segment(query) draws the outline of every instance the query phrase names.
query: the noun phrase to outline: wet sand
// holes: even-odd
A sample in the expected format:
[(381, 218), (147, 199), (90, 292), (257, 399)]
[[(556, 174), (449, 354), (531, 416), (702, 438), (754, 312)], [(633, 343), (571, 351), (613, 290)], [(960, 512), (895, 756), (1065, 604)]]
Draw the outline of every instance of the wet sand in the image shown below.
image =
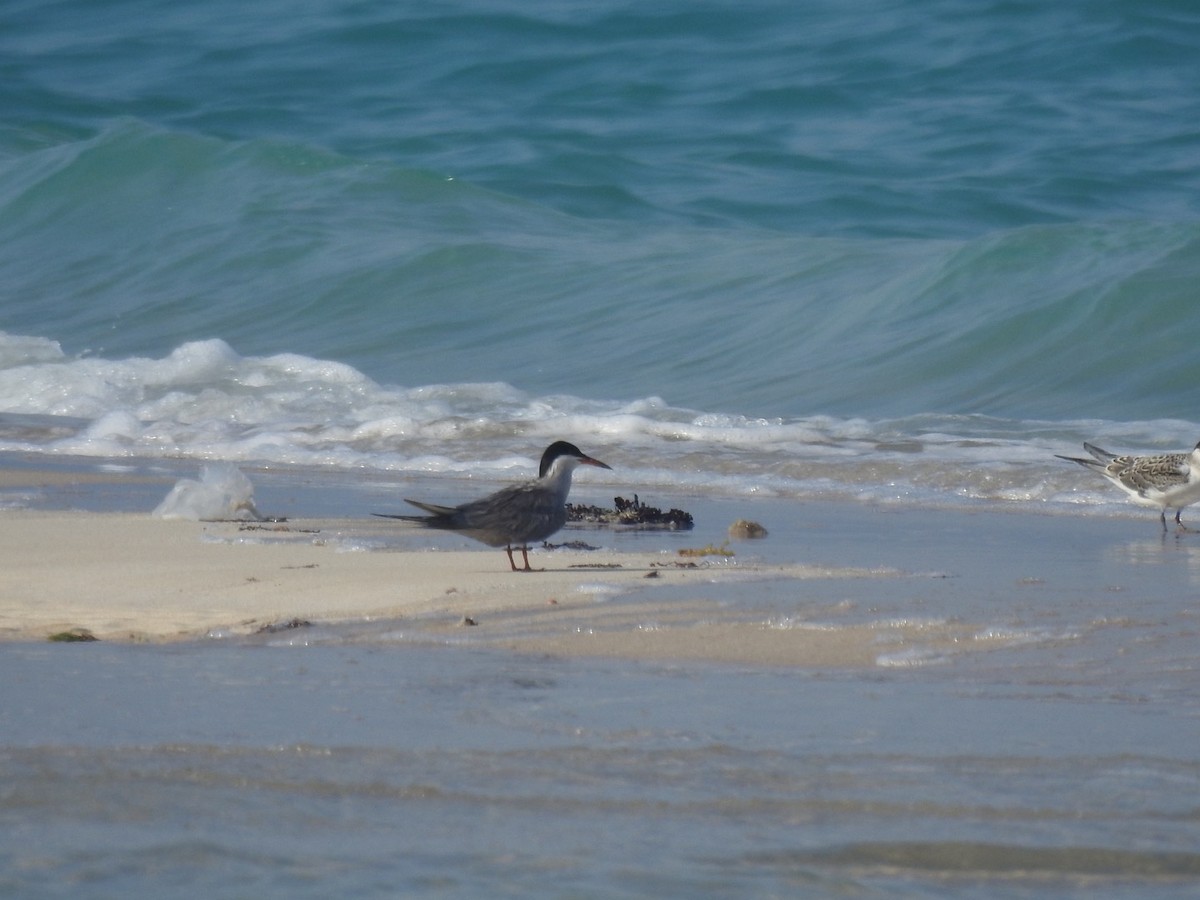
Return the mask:
[[(612, 871), (633, 872), (618, 893), (755, 896), (804, 887), (938, 894), (950, 883), (987, 894), (1192, 896), (1199, 866), (1195, 823), (1200, 535), (1161, 534), (1154, 514), (1108, 517), (982, 505), (945, 508), (683, 495), (653, 497), (696, 514), (694, 532), (653, 534), (570, 526), (554, 538), (601, 548), (535, 550), (536, 574), (510, 573), (504, 552), (369, 514), (396, 510), (405, 495), (456, 502), (491, 486), (352, 473), (251, 471), (257, 505), (280, 525), (160, 520), (148, 512), (195, 466), (21, 466), (21, 484), (6, 487), (0, 462), (0, 673), (7, 690), (1, 709), (10, 882), (19, 887), (102, 885), (110, 895), (161, 893), (164, 882), (206, 885), (209, 896), (242, 892), (249, 883), (286, 897), (309, 885), (327, 895), (444, 887), (463, 896), (490, 896), (498, 883), (536, 894), (547, 880), (608, 894)], [(681, 557), (678, 550), (724, 543), (728, 524), (743, 517), (763, 522), (767, 539), (729, 542), (735, 556)], [(48, 644), (47, 635), (74, 627), (103, 639), (89, 644)], [(581, 483), (579, 500), (604, 500)]]
[[(550, 611), (561, 619), (593, 608), (596, 591), (616, 593), (647, 585), (706, 585), (723, 578), (799, 579), (864, 576), (866, 572), (805, 565), (752, 565), (733, 568), (661, 553), (534, 551), (530, 559), (540, 572), (510, 572), (503, 551), (346, 551), (344, 542), (361, 524), (351, 521), (295, 520), (279, 524), (164, 520), (141, 514), (10, 510), (0, 513), (0, 538), (7, 560), (0, 578), (0, 638), (34, 640), (75, 629), (109, 641), (161, 641), (247, 634), (296, 620), (325, 625), (413, 619), (432, 631), (473, 621)], [(654, 653), (703, 655), (707, 637), (697, 630), (690, 639), (696, 648), (681, 647), (681, 636), (652, 640)], [(640, 656), (648, 633), (633, 627), (626, 637), (629, 652)], [(592, 648), (603, 656), (618, 652), (610, 640)], [(538, 650), (538, 640), (526, 638), (512, 643)]]
[[(532, 654), (810, 667), (851, 667), (918, 664), (972, 652), (1075, 637), (1103, 620), (1102, 609), (1135, 609), (1146, 599), (1188, 590), (1200, 566), (1200, 540), (1158, 534), (1156, 522), (982, 510), (933, 510), (690, 497), (664, 499), (700, 512), (695, 533), (625, 534), (597, 528), (567, 528), (554, 540), (590, 543), (599, 550), (537, 549), (530, 555), (538, 573), (511, 573), (504, 553), (455, 536), (370, 517), (368, 510), (395, 509), (398, 487), (386, 479), (301, 473), (254, 473), (261, 509), (288, 513), (280, 524), (163, 520), (146, 513), (173, 485), (177, 473), (77, 465), (0, 466), (0, 499), (25, 492), (21, 507), (0, 509), (0, 640), (36, 641), (71, 632), (110, 642), (163, 642), (271, 634), (302, 643), (323, 629), (339, 640), (394, 640), (481, 645)], [(771, 534), (766, 540), (727, 543), (725, 528), (737, 518), (763, 519)], [(417, 496), (478, 493), (481, 486), (435, 483)], [(726, 545), (735, 555), (681, 556), (680, 549)]]

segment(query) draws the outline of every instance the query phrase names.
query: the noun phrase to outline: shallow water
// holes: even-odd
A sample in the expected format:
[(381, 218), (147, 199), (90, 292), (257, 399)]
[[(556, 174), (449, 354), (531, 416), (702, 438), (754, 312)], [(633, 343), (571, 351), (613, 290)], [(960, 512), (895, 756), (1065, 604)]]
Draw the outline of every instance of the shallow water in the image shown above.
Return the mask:
[[(332, 627), (168, 647), (8, 645), (0, 648), (0, 892), (24, 896), (723, 896), (1186, 897), (1197, 891), (1197, 537), (1160, 536), (1155, 517), (1058, 455), (1089, 439), (1116, 451), (1179, 451), (1195, 445), (1200, 235), (1196, 177), (1200, 22), (1189, 4), (736, 3), (444, 4), (434, 7), (322, 0), (282, 13), (280, 4), (68, 3), (0, 9), (0, 463), (121, 475), (120, 484), (3, 490), (0, 506), (149, 511), (206, 460), (237, 462), (267, 515), (359, 520), (413, 495), (454, 502), (531, 473), (543, 446), (566, 437), (615, 467), (578, 480), (573, 498), (606, 505), (615, 493), (698, 513), (689, 536), (587, 535), (619, 549), (720, 543), (731, 518), (760, 518), (772, 535), (737, 558), (879, 569), (873, 577), (795, 582), (716, 579), (703, 590), (591, 595), (596, 615), (553, 625), (611, 629), (622, 616), (649, 626), (650, 595), (691, 615), (789, 632), (867, 628), (870, 663), (832, 667), (613, 661), (512, 653), (503, 641), (553, 627), (531, 615), (454, 633), (419, 622)], [(365, 552), (465, 544), (354, 526), (344, 540)]]
[[(1186, 897), (1200, 884), (1196, 801), (1200, 780), (1200, 670), (1195, 662), (1197, 546), (1194, 535), (1161, 537), (1156, 521), (822, 507), (807, 510), (765, 500), (752, 507), (773, 529), (765, 542), (736, 544), (741, 557), (875, 567), (873, 577), (764, 582), (716, 577), (698, 588), (592, 595), (602, 613), (678, 605), (683, 617), (699, 598), (706, 621), (755, 622), (767, 629), (870, 627), (877, 651), (871, 665), (793, 666), (670, 660), (607, 660), (505, 651), (514, 633), (547, 627), (498, 616), (449, 634), (443, 622), (402, 621), (330, 625), (168, 646), (8, 645), (0, 654), (6, 701), (0, 708), (4, 889), (22, 896), (245, 896), (392, 895), (405, 892), (455, 896), (772, 896), (1043, 896)], [(712, 524), (686, 536), (577, 532), (591, 543), (666, 547), (708, 539)], [(724, 522), (728, 505), (698, 506), (702, 523)]]
[(199, 889), (212, 896), (316, 896), (434, 891), (449, 896), (671, 895), (688, 896), (766, 895), (803, 885), (816, 897), (887, 890), (1005, 897), (1013, 890), (1073, 896), (1187, 897), (1200, 879), (1194, 796), (1200, 772), (1179, 730), (1195, 734), (1195, 713), (1075, 687), (986, 683), (963, 672), (815, 673), (588, 662), (413, 647), (266, 648), (191, 646), (174, 648), (10, 647), (3, 656), (9, 696), (4, 757), (5, 888), (20, 896), (175, 896)]

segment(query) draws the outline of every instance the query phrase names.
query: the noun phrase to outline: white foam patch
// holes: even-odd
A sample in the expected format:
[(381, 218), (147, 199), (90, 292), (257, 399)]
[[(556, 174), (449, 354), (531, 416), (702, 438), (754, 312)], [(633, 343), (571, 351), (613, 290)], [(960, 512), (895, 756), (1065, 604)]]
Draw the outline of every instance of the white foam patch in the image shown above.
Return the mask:
[(15, 335), (0, 331), (0, 370), (36, 364), (57, 362), (63, 359), (64, 355), (58, 342), (38, 337)]
[(622, 588), (613, 584), (599, 583), (582, 583), (576, 587), (577, 592), (595, 597), (597, 599), (603, 599), (618, 595), (624, 592)]
[(257, 519), (261, 518), (253, 502), (253, 487), (248, 477), (234, 466), (227, 463), (215, 463), (204, 466), (199, 480), (181, 479), (153, 512), (154, 516), (166, 519), (183, 519), (197, 521), (235, 519)]
[(912, 668), (946, 664), (952, 658), (946, 654), (925, 647), (913, 647), (876, 656), (876, 665), (885, 668)]
[[(673, 407), (661, 398), (601, 400), (563, 395), (531, 395), (505, 383), (485, 382), (400, 387), (380, 385), (350, 365), (291, 353), (245, 358), (220, 339), (184, 343), (163, 358), (67, 357), (52, 339), (0, 334), (0, 451), (131, 459), (173, 458), (427, 474), (506, 481), (534, 476), (540, 451), (553, 440), (568, 439), (615, 467), (613, 472), (589, 470), (579, 486), (617, 485), (647, 492), (658, 488), (718, 494), (957, 507), (984, 502), (1069, 512), (1081, 506), (1120, 514), (1129, 508), (1125, 498), (1088, 473), (1053, 456), (1078, 452), (1079, 442), (1090, 439), (1123, 451), (1165, 444), (1183, 449), (1194, 426), (1184, 422), (1110, 423), (1095, 421), (1040, 423), (974, 417), (929, 415), (879, 421), (818, 415), (792, 419), (762, 418)], [(22, 416), (36, 418), (37, 429), (15, 419)]]

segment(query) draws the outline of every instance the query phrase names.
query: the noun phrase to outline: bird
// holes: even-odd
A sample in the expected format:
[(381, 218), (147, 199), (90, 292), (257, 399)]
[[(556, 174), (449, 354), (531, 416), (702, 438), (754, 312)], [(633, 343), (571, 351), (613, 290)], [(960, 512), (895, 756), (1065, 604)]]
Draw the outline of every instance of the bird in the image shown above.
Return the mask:
[[(510, 486), (474, 501), (451, 507), (405, 498), (406, 502), (426, 512), (429, 516), (416, 516), (374, 513), (374, 515), (414, 522), (426, 527), (458, 532), (493, 547), (505, 547), (512, 571), (533, 571), (528, 560), (528, 542), (544, 540), (561, 529), (567, 523), (566, 502), (575, 468), (583, 464), (611, 470), (610, 466), (585, 454), (575, 445), (565, 441), (556, 441), (548, 446), (542, 455), (537, 479)], [(519, 570), (513, 558), (513, 549), (521, 549), (525, 568)]]
[(1176, 509), (1175, 521), (1180, 531), (1195, 531), (1181, 523), (1181, 513), (1183, 508), (1200, 500), (1200, 443), (1189, 453), (1179, 453), (1148, 456), (1116, 455), (1086, 442), (1082, 445), (1095, 459), (1055, 455), (1059, 458), (1077, 463), (1098, 473), (1125, 492), (1134, 503), (1146, 507), (1159, 508), (1163, 531), (1167, 531), (1166, 513), (1167, 509)]

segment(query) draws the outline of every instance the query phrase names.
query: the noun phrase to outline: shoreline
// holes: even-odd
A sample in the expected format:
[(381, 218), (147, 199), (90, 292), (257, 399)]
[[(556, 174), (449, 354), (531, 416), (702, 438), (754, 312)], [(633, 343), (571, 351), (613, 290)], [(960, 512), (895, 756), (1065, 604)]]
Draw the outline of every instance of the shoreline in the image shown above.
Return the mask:
[(753, 565), (736, 569), (685, 562), (663, 552), (534, 550), (530, 558), (542, 572), (511, 572), (500, 550), (353, 550), (356, 522), (308, 520), (278, 524), (163, 520), (145, 514), (8, 510), (0, 512), (0, 539), (10, 560), (0, 578), (0, 640), (46, 640), (52, 634), (78, 629), (106, 641), (155, 642), (250, 635), (295, 620), (325, 625), (354, 625), (380, 620), (418, 621), (433, 631), (481, 617), (555, 609), (565, 615), (594, 604), (594, 593), (617, 593), (647, 586), (705, 584), (726, 576), (764, 578), (854, 577), (863, 573), (812, 566)]
[[(559, 548), (530, 551), (537, 573), (510, 572), (504, 553), (456, 535), (370, 517), (370, 511), (392, 508), (410, 488), (435, 496), (487, 487), (343, 473), (252, 471), (261, 510), (285, 517), (281, 523), (209, 522), (154, 518), (149, 511), (193, 466), (132, 467), (116, 462), (5, 466), (0, 460), (0, 499), (22, 503), (0, 508), (0, 642), (41, 642), (70, 631), (121, 644), (222, 640), (289, 645), (344, 642), (467, 646), (552, 656), (821, 668), (928, 665), (984, 652), (1079, 639), (1091, 630), (1098, 597), (1122, 610), (1180, 591), (1200, 556), (1200, 538), (1159, 534), (1156, 520), (1042, 515), (998, 507), (953, 510), (676, 495), (653, 499), (697, 513), (694, 531), (624, 531), (603, 526), (569, 526), (553, 538)], [(738, 518), (761, 519), (770, 533), (764, 540), (730, 541), (726, 528)], [(1035, 621), (1053, 622), (1062, 603), (1080, 611), (1061, 625), (1031, 625), (1023, 609), (1036, 609)], [(680, 550), (725, 545), (734, 555), (682, 556)], [(581, 485), (581, 501), (597, 494)]]

